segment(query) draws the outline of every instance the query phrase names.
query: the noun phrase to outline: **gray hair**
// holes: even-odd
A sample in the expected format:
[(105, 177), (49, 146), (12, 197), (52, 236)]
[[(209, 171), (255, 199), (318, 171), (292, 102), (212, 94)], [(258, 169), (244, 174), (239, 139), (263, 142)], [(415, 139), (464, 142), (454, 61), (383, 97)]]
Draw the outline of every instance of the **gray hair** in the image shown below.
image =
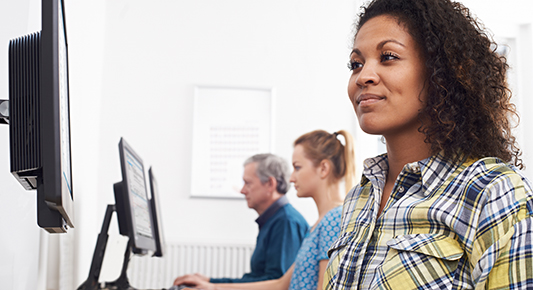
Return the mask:
[(290, 184), (289, 180), (290, 176), (290, 169), (288, 163), (282, 158), (276, 155), (268, 153), (262, 154), (257, 154), (250, 157), (244, 162), (244, 166), (245, 166), (251, 163), (257, 163), (256, 174), (260, 180), (263, 184), (267, 182), (270, 177), (274, 177), (277, 182), (277, 186), (276, 189), (278, 193), (285, 194), (289, 190)]

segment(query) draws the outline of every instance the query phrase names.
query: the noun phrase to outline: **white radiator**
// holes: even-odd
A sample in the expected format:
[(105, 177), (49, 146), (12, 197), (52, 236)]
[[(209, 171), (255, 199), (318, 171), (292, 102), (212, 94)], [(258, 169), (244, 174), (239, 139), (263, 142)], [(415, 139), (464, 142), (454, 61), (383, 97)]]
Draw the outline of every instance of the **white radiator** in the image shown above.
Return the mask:
[(175, 278), (184, 274), (199, 273), (213, 278), (228, 277), (235, 278), (240, 277), (245, 273), (250, 271), (250, 261), (254, 247), (253, 245), (201, 244), (167, 244), (163, 257), (133, 256), (129, 263), (128, 272), (128, 277), (131, 285), (136, 288), (141, 289), (158, 289), (170, 287)]

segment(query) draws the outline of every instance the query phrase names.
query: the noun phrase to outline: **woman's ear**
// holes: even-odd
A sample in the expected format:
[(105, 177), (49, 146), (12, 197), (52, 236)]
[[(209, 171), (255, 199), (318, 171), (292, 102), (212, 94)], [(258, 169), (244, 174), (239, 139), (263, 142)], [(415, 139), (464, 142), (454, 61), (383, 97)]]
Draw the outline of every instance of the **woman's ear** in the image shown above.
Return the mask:
[(321, 161), (318, 167), (320, 177), (323, 179), (328, 177), (330, 174), (332, 169), (332, 165), (330, 161), (326, 159), (325, 159)]

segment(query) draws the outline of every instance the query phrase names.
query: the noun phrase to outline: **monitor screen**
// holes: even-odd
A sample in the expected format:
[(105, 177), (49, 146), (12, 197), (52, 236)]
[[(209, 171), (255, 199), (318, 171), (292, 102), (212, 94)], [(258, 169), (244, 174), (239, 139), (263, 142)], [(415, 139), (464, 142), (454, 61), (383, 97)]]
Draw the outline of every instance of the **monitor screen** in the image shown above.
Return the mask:
[(152, 213), (152, 219), (154, 223), (154, 231), (156, 246), (156, 250), (153, 256), (162, 257), (164, 253), (165, 245), (165, 240), (164, 238), (162, 221), (160, 208), (160, 204), (158, 188), (158, 184), (153, 172), (153, 169), (150, 167), (148, 172), (151, 192), (151, 197), (150, 202)]
[(121, 234), (129, 237), (133, 252), (139, 254), (144, 254), (150, 251), (156, 251), (155, 239), (150, 202), (146, 185), (143, 161), (128, 144), (122, 137), (119, 144), (121, 170), (122, 172), (122, 182), (115, 184), (115, 193), (116, 209), (119, 221), (119, 229)]
[(68, 47), (63, 0), (42, 0), (42, 31), (9, 41), (9, 108), (11, 172), (26, 190), (37, 190), (38, 225), (52, 233), (67, 232), (68, 226), (73, 227), (73, 204), (74, 200), (72, 174), (69, 98)]

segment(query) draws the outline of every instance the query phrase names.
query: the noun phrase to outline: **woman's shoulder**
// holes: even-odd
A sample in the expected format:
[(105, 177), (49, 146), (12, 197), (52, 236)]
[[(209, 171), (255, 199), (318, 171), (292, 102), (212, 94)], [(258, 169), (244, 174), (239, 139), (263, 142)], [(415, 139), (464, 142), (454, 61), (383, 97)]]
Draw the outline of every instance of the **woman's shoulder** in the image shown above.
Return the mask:
[(332, 216), (336, 217), (337, 216), (341, 216), (342, 214), (342, 205), (340, 205), (330, 210), (326, 215), (327, 216)]
[(337, 206), (329, 211), (320, 221), (317, 226), (317, 239), (324, 243), (326, 243), (328, 248), (338, 236), (340, 232), (341, 228), (342, 210), (342, 206)]
[(342, 217), (342, 206), (338, 206), (328, 211), (325, 215), (320, 222), (320, 224), (325, 225), (329, 225), (333, 224), (335, 225), (339, 225)]
[(498, 171), (521, 173), (519, 169), (512, 165), (504, 161), (497, 157), (484, 157), (477, 159), (467, 159), (463, 166), (465, 171), (470, 172), (477, 172), (493, 170)]
[(461, 175), (468, 177), (469, 178), (464, 179), (470, 183), (475, 182), (481, 182), (482, 184), (489, 185), (492, 183), (497, 183), (505, 181), (511, 185), (518, 186), (524, 186), (531, 190), (532, 186), (530, 181), (521, 170), (511, 164), (507, 163), (496, 157), (484, 157), (469, 163), (469, 165), (463, 167)]
[(507, 204), (513, 204), (517, 205), (524, 204), (533, 211), (533, 188), (530, 181), (520, 169), (495, 157), (486, 157), (474, 161), (469, 165), (463, 168), (461, 173), (458, 179), (464, 181), (463, 185), (466, 193), (466, 197), (473, 198), (484, 204), (489, 204), (492, 202), (499, 204), (504, 201)]

